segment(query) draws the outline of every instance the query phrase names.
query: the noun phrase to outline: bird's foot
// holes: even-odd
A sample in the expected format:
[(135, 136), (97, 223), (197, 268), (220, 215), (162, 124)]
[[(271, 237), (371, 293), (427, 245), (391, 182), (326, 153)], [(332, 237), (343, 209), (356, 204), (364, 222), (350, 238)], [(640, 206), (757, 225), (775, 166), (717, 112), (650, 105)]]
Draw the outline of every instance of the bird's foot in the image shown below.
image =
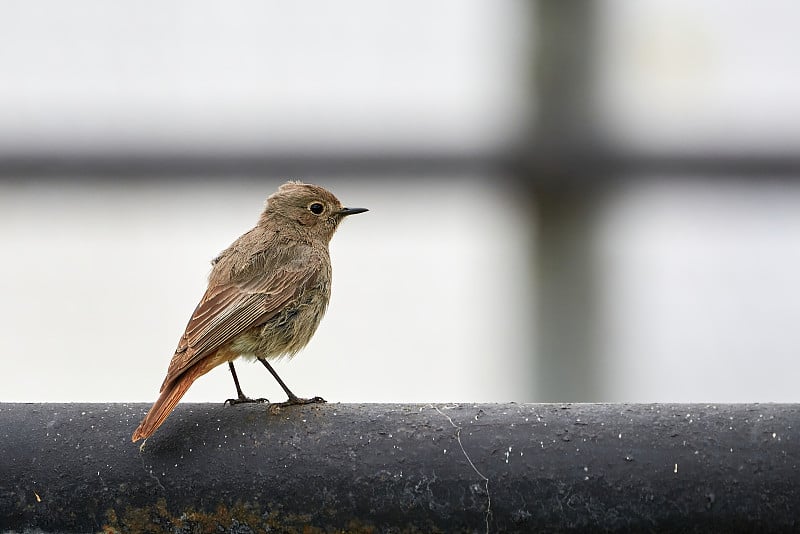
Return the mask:
[(261, 398), (253, 399), (243, 395), (236, 398), (232, 398), (225, 400), (224, 405), (229, 404), (232, 406), (234, 405), (250, 403), (270, 403), (269, 399), (265, 398)]
[(290, 406), (299, 405), (304, 405), (322, 403), (326, 403), (327, 401), (321, 397), (317, 396), (311, 398), (307, 398), (291, 397), (286, 401), (281, 403), (277, 403), (271, 404), (269, 408), (272, 413), (277, 413), (282, 409)]

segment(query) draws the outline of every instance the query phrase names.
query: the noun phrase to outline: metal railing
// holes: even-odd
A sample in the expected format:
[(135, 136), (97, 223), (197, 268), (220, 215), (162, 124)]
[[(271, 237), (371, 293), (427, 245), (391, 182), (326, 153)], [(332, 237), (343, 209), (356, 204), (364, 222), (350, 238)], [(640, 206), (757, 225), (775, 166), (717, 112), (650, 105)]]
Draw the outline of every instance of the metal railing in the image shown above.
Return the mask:
[(0, 527), (5, 531), (84, 532), (516, 532), (656, 531), (661, 532), (784, 532), (800, 528), (800, 419), (795, 405), (458, 404), (380, 405), (333, 404), (290, 408), (273, 414), (265, 405), (182, 404), (145, 444), (131, 444), (129, 436), (149, 406), (141, 404), (0, 404)]

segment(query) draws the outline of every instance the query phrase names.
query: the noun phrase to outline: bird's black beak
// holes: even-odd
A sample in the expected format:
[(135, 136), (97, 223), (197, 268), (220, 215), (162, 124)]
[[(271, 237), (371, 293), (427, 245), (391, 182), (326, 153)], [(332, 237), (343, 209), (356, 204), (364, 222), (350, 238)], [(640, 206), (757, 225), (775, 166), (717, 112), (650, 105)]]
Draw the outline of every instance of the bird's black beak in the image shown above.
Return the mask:
[(369, 211), (368, 209), (364, 208), (343, 208), (338, 212), (342, 217), (350, 215), (357, 214)]

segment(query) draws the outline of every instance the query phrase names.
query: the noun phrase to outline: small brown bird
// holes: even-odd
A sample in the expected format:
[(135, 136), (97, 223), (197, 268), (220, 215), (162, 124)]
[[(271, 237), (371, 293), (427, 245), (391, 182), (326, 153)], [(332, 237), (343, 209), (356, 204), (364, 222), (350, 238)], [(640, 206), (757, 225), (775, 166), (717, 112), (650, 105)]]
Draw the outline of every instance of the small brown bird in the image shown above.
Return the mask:
[(212, 261), (208, 288), (192, 315), (171, 361), (158, 398), (132, 436), (132, 442), (149, 437), (160, 426), (195, 380), (218, 365), (228, 363), (239, 397), (225, 401), (233, 403), (264, 401), (246, 397), (241, 390), (233, 362), (238, 357), (257, 359), (268, 369), (290, 398), (279, 406), (325, 402), (322, 398), (301, 399), (292, 393), (266, 360), (284, 356), (293, 356), (308, 343), (324, 315), (330, 296), (331, 266), (328, 245), (338, 225), (346, 216), (367, 211), (363, 208), (345, 208), (333, 194), (320, 187), (291, 180), (267, 199), (265, 208), (256, 226), (240, 237)]

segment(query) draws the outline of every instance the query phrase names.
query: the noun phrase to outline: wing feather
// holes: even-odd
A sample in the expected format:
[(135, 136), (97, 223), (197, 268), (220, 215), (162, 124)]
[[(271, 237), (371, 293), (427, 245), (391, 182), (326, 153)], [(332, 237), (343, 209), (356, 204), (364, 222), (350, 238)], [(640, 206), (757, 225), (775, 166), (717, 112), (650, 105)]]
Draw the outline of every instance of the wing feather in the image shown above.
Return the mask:
[(243, 332), (265, 323), (275, 316), (287, 305), (316, 283), (321, 264), (320, 259), (312, 256), (302, 263), (294, 262), (275, 269), (256, 256), (229, 282), (210, 285), (191, 317), (170, 364), (162, 389), (207, 355), (212, 353)]

